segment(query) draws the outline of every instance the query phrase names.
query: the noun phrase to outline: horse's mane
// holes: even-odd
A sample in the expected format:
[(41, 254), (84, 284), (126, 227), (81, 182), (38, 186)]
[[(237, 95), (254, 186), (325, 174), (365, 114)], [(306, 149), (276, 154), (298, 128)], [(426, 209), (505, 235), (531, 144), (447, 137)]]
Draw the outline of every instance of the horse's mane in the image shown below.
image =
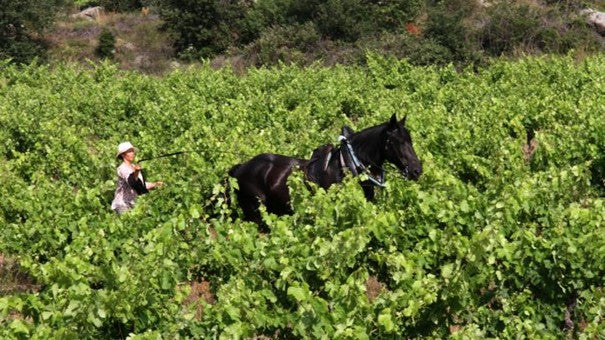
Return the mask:
[(355, 133), (349, 138), (358, 158), (365, 164), (372, 164), (381, 166), (384, 160), (381, 156), (383, 151), (384, 136), (384, 132), (386, 129), (388, 123), (383, 123), (363, 130)]

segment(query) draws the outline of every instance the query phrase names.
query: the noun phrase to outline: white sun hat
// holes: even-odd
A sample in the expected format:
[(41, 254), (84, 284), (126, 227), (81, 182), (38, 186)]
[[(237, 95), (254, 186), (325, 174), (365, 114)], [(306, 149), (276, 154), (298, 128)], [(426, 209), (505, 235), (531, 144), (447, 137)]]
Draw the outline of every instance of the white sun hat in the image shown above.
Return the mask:
[(126, 141), (127, 142), (123, 142), (118, 145), (118, 149), (116, 157), (120, 157), (121, 154), (132, 149), (136, 150), (136, 149), (130, 142)]

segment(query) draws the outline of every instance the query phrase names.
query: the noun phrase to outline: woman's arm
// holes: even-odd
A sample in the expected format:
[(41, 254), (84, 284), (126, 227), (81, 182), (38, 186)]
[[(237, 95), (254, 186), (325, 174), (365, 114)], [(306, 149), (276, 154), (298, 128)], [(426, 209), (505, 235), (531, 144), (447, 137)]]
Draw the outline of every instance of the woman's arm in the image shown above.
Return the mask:
[(150, 190), (160, 187), (164, 185), (164, 182), (160, 181), (156, 181), (158, 182), (154, 182), (146, 183), (146, 187), (149, 191)]

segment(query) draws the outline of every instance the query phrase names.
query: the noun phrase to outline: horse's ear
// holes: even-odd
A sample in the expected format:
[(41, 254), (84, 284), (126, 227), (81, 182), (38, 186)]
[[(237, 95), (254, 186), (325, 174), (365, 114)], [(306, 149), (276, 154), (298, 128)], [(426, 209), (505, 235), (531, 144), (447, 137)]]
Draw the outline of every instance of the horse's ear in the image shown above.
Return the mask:
[(354, 132), (352, 129), (345, 125), (343, 125), (341, 135), (346, 138), (350, 137)]
[(389, 122), (388, 125), (390, 129), (396, 129), (398, 125), (397, 126), (397, 121), (396, 114), (393, 114), (391, 117)]
[(407, 117), (407, 115), (405, 115), (400, 122), (401, 125), (404, 126), (405, 126), (406, 121)]

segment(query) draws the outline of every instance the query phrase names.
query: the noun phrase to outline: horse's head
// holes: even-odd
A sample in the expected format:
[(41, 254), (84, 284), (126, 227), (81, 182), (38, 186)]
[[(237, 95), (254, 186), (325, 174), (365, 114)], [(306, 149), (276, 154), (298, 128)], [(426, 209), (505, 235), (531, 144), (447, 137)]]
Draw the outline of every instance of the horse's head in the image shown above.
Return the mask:
[(395, 114), (393, 114), (390, 120), (386, 125), (386, 133), (384, 146), (386, 159), (397, 167), (407, 179), (414, 180), (418, 179), (422, 172), (422, 165), (413, 148), (411, 137), (409, 132), (405, 126), (405, 117), (400, 121), (398, 122)]

